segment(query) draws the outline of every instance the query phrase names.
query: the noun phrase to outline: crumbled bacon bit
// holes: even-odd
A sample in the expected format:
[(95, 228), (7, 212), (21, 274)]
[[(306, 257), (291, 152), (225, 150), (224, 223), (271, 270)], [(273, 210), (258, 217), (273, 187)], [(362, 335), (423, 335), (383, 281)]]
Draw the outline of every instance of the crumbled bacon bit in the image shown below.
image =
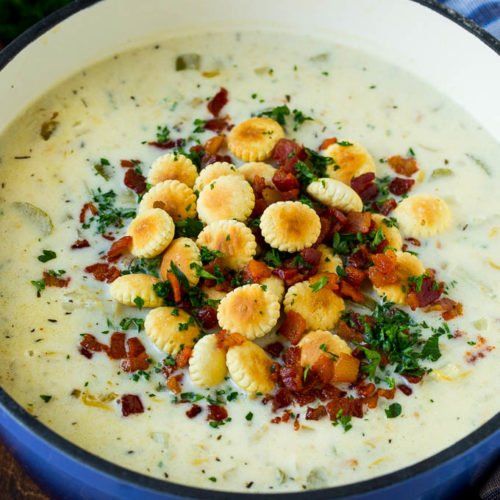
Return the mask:
[(355, 302), (359, 303), (363, 303), (365, 300), (363, 293), (358, 290), (358, 289), (348, 282), (343, 279), (340, 283), (340, 289), (339, 291), (341, 296), (351, 299)]
[(225, 88), (221, 87), (220, 89), (208, 103), (207, 106), (208, 111), (215, 117), (219, 116), (221, 109), (227, 104), (228, 100), (228, 92)]
[(319, 150), (323, 150), (327, 149), (330, 145), (337, 143), (337, 138), (335, 137), (331, 138), (328, 138), (323, 140), (319, 148)]
[(243, 344), (246, 340), (246, 338), (240, 334), (236, 333), (230, 333), (225, 330), (221, 330), (216, 333), (217, 345), (219, 348), (228, 349), (235, 346)]
[(412, 175), (419, 170), (417, 163), (414, 157), (403, 158), (402, 156), (396, 155), (397, 156), (392, 156), (387, 159), (388, 165), (397, 173), (408, 177)]
[(183, 147), (185, 143), (184, 139), (180, 138), (180, 139), (173, 140), (169, 140), (164, 142), (152, 141), (148, 142), (148, 145), (154, 146), (159, 148), (162, 149), (169, 149)]
[(211, 155), (216, 155), (220, 149), (221, 149), (225, 142), (225, 136), (223, 135), (218, 135), (211, 138), (205, 142), (204, 146), (203, 146), (206, 154)]
[(360, 176), (352, 178), (350, 184), (352, 189), (359, 195), (361, 199), (365, 202), (372, 200), (378, 195), (379, 191), (378, 187), (375, 183), (375, 174), (371, 172), (360, 175)]
[(177, 374), (174, 376), (170, 376), (167, 380), (166, 385), (169, 390), (176, 395), (181, 393), (182, 392), (182, 388)]
[(326, 409), (323, 405), (319, 405), (319, 406), (315, 408), (309, 407), (307, 408), (305, 420), (312, 420), (316, 421), (319, 420), (327, 415), (327, 413)]
[(410, 237), (406, 237), (408, 238), (405, 238), (405, 241), (413, 245), (414, 246), (419, 247), (421, 246), (421, 242), (418, 239)]
[(193, 348), (188, 346), (184, 346), (177, 354), (175, 359), (176, 367), (180, 369), (186, 367), (188, 364), (193, 351)]
[(227, 410), (223, 406), (211, 404), (209, 405), (208, 406), (208, 411), (207, 420), (212, 421), (221, 421), (225, 420), (228, 416)]
[(397, 268), (397, 263), (396, 256), (393, 251), (389, 251), (381, 254), (374, 254), (371, 256), (374, 266), (369, 268), (368, 273), (370, 279), (375, 287), (379, 287), (397, 283), (398, 281), (398, 277), (396, 272)]
[(420, 383), (423, 377), (424, 376), (420, 376), (404, 374), (403, 377), (406, 378), (407, 381), (413, 384), (417, 384)]
[(139, 414), (144, 412), (144, 408), (141, 401), (140, 396), (130, 394), (126, 394), (121, 397), (122, 415), (126, 417), (132, 414)]
[(441, 298), (436, 302), (434, 306), (439, 309), (444, 320), (448, 321), (454, 318), (463, 314), (463, 308), (462, 304), (451, 299), (447, 298)]
[(146, 178), (140, 173), (135, 169), (129, 168), (126, 172), (124, 176), (124, 183), (128, 188), (132, 190), (138, 194), (143, 194), (146, 190)]
[(121, 367), (123, 371), (132, 373), (139, 370), (147, 370), (149, 367), (149, 358), (148, 353), (144, 352), (139, 355), (135, 357), (127, 357), (121, 361)]
[(347, 215), (347, 221), (344, 227), (344, 231), (348, 233), (359, 233), (366, 234), (370, 231), (372, 222), (371, 218), (371, 214), (368, 212), (349, 212)]
[(93, 275), (96, 280), (104, 282), (111, 283), (118, 278), (121, 274), (119, 269), (106, 263), (98, 263), (88, 266), (84, 270), (85, 272)]
[(45, 286), (50, 287), (64, 288), (67, 287), (71, 279), (70, 277), (65, 278), (61, 278), (53, 275), (48, 272), (44, 271), (43, 274), (43, 279), (45, 283)]
[(292, 140), (283, 138), (279, 140), (274, 149), (272, 155), (272, 160), (275, 161), (285, 172), (295, 173), (295, 164), (300, 160), (306, 160), (307, 155), (303, 147), (294, 141)]
[(345, 279), (347, 281), (352, 285), (356, 287), (360, 287), (366, 278), (367, 274), (366, 271), (360, 269), (351, 265), (347, 265), (344, 269), (344, 273), (346, 274)]
[(78, 249), (90, 247), (90, 243), (85, 239), (80, 239), (76, 241), (71, 245), (71, 249)]
[(395, 195), (400, 196), (407, 194), (411, 189), (415, 183), (415, 179), (407, 179), (396, 177), (389, 183), (388, 188), (391, 193)]
[(347, 341), (359, 343), (363, 341), (363, 335), (355, 329), (350, 327), (345, 321), (341, 320), (337, 326), (337, 334), (342, 338)]
[(113, 241), (115, 240), (115, 236), (111, 233), (106, 233), (108, 234), (102, 234), (101, 236), (105, 239), (109, 241)]
[(306, 321), (300, 314), (294, 311), (290, 311), (285, 314), (285, 318), (283, 322), (278, 331), (278, 333), (287, 338), (294, 345), (298, 344), (301, 339), (305, 333), (307, 329)]
[[(318, 250), (314, 248), (306, 248), (301, 251), (300, 254), (308, 266), (318, 266), (321, 260), (322, 253)], [(299, 270), (303, 271), (302, 270), (299, 265)]]
[(281, 342), (277, 341), (266, 345), (264, 349), (273, 357), (279, 357), (282, 352), (284, 348), (284, 346)]
[(133, 168), (140, 164), (142, 162), (141, 161), (136, 159), (126, 160), (128, 159), (126, 159), (120, 160), (120, 163), (121, 167), (126, 168)]
[(347, 415), (359, 418), (363, 418), (363, 399), (355, 398), (339, 398), (331, 401), (326, 405), (326, 409), (332, 421), (337, 420), (339, 414), (346, 416)]
[(272, 271), (265, 263), (252, 259), (243, 270), (243, 276), (245, 280), (250, 280), (254, 283), (259, 283), (272, 275)]
[[(225, 130), (229, 130), (231, 127), (229, 121), (229, 116), (219, 118), (215, 118), (205, 121), (204, 128), (211, 131), (216, 132), (219, 134)], [(207, 156), (213, 156), (212, 154)]]
[(396, 388), (394, 387), (390, 389), (387, 389), (379, 388), (377, 391), (378, 396), (387, 399), (391, 400), (394, 399)]
[(397, 207), (397, 203), (395, 199), (391, 198), (387, 200), (383, 203), (383, 204), (378, 207), (377, 207), (379, 212), (383, 215), (386, 216), (391, 212)]
[(284, 192), (300, 188), (300, 182), (295, 175), (280, 168), (274, 173), (272, 180), (275, 186), (279, 191)]
[[(99, 342), (94, 335), (90, 334), (85, 334), (80, 342), (80, 347), (88, 353), (99, 352), (107, 352), (107, 346)], [(89, 356), (82, 352), (83, 356), (89, 357)]]
[(300, 274), (296, 268), (277, 268), (272, 271), (273, 275), (274, 274), (284, 281), (286, 286), (289, 287), (296, 283), (304, 280), (304, 276)]
[(477, 338), (477, 342), (473, 351), (466, 351), (466, 361), (471, 364), (475, 363), (478, 359), (482, 359), (490, 352), (496, 348), (493, 346), (487, 345), (487, 341), (483, 336), (479, 335)]
[(114, 332), (111, 336), (109, 350), (108, 348), (107, 352), (110, 358), (115, 360), (122, 359), (126, 357), (125, 341), (125, 334), (120, 332)]
[(81, 224), (85, 223), (86, 219), (87, 212), (90, 211), (90, 213), (94, 216), (98, 214), (98, 209), (93, 203), (89, 202), (84, 204), (80, 212), (79, 220)]
[(425, 276), (422, 280), (419, 291), (416, 291), (415, 283), (410, 283), (409, 287), (410, 291), (408, 294), (408, 305), (414, 309), (415, 304), (419, 307), (426, 307), (436, 302), (442, 294), (444, 287), (443, 283), (438, 283), (433, 277)]
[(403, 384), (399, 384), (397, 387), (401, 392), (407, 396), (410, 396), (413, 392), (413, 390), (408, 386)]
[(186, 416), (191, 419), (195, 417), (202, 412), (202, 409), (199, 405), (193, 404), (190, 409), (185, 412)]
[(108, 261), (113, 262), (117, 261), (121, 256), (129, 251), (132, 244), (132, 237), (128, 236), (123, 236), (112, 244), (107, 254)]
[(204, 329), (210, 330), (216, 327), (218, 322), (217, 317), (217, 313), (216, 309), (210, 306), (203, 306), (200, 308), (195, 310), (194, 314), (196, 318)]

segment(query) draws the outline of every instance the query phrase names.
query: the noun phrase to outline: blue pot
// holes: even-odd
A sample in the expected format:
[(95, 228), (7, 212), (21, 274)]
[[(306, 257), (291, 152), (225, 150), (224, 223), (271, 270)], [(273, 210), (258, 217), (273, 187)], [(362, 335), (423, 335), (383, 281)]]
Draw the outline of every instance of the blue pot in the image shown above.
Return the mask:
[[(68, 442), (31, 416), (0, 388), (0, 437), (30, 474), (45, 491), (57, 498), (80, 499), (102, 499), (211, 498), (233, 498), (264, 497), (264, 495), (242, 494), (230, 494), (183, 486), (151, 478), (128, 470), (99, 458)], [(453, 499), (463, 496), (471, 495), (488, 475), (494, 465), (498, 464), (500, 456), (500, 414), (454, 445), (423, 461), (393, 473), (360, 483), (317, 491), (289, 494), (285, 496), (313, 499), (325, 498), (354, 497), (373, 500), (377, 499)], [(50, 28), (85, 9), (100, 0), (81, 0), (73, 3), (34, 26), (0, 53), (0, 70), (32, 42)], [(440, 13), (474, 34), (495, 51), (500, 54), (500, 43), (491, 36), (461, 17), (446, 10), (432, 0), (414, 0)]]

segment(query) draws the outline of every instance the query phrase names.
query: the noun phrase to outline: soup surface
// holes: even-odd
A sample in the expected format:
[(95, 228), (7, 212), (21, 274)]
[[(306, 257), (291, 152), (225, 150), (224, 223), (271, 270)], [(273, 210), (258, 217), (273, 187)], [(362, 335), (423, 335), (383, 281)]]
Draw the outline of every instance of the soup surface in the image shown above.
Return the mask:
[[(417, 462), (453, 444), (491, 418), (498, 410), (498, 358), (500, 259), (500, 176), (497, 166), (500, 146), (474, 121), (447, 98), (410, 75), (365, 54), (323, 40), (270, 33), (247, 32), (175, 38), (101, 62), (68, 79), (32, 105), (0, 136), (0, 317), (0, 383), (27, 410), (58, 433), (88, 451), (133, 470), (175, 482), (207, 488), (259, 492), (304, 490), (344, 484), (377, 476)], [(197, 402), (205, 412), (194, 418), (185, 417), (191, 404), (178, 404), (158, 366), (166, 356), (146, 336), (141, 323), (148, 310), (123, 306), (111, 299), (108, 284), (97, 281), (83, 269), (99, 261), (111, 244), (97, 229), (97, 221), (81, 224), (81, 209), (100, 188), (102, 193), (114, 192), (113, 206), (137, 209), (137, 194), (125, 185), (121, 160), (137, 159), (145, 176), (152, 162), (166, 151), (148, 142), (184, 138), (203, 143), (215, 133), (204, 129), (203, 121), (212, 118), (206, 104), (222, 87), (228, 90), (228, 102), (220, 112), (235, 124), (283, 104), (304, 114), (285, 116), (287, 136), (316, 150), (325, 138), (362, 143), (375, 160), (378, 178), (394, 174), (385, 160), (392, 155), (415, 158), (419, 168), (411, 194), (434, 194), (445, 200), (452, 213), (451, 227), (437, 235), (407, 246), (447, 284), (449, 296), (463, 305), (463, 314), (447, 322), (449, 332), (439, 336), (440, 355), (422, 362), (433, 370), (417, 384), (390, 370), (385, 372), (388, 386), (406, 384), (411, 390), (408, 396), (397, 389), (393, 401), (383, 399), (361, 418), (305, 420), (306, 407), (292, 406), (292, 422), (271, 423), (278, 414), (259, 397), (251, 398), (229, 379), (209, 391), (198, 389), (184, 376), (182, 390), (206, 398)], [(106, 345), (113, 331), (125, 331), (128, 337), (138, 336), (152, 361), (150, 369), (127, 372), (102, 352), (84, 356), (79, 349), (83, 334), (89, 333)], [(217, 424), (206, 419), (207, 395), (224, 400), (229, 419)], [(425, 321), (437, 328), (444, 323), (439, 312), (404, 309), (418, 322)], [(139, 396), (145, 412), (123, 416), (123, 394)], [(132, 217), (122, 209), (123, 229), (102, 218), (104, 235), (123, 236)], [(257, 341), (262, 346), (283, 339), (273, 333)], [(199, 58), (176, 59), (184, 54), (197, 54)], [(85, 240), (90, 245), (74, 248), (75, 242)], [(50, 276), (61, 286), (51, 286)]]

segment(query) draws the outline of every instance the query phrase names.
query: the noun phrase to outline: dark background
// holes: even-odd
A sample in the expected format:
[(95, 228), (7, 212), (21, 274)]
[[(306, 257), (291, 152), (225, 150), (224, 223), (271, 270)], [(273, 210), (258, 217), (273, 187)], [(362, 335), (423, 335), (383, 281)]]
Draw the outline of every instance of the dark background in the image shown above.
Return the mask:
[(0, 49), (36, 22), (55, 10), (70, 2), (70, 0), (0, 0)]

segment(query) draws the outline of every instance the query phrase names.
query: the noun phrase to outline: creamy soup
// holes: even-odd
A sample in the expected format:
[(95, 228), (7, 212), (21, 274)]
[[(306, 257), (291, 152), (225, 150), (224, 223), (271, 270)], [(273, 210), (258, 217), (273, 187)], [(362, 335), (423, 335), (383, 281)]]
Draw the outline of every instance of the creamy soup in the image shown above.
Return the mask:
[[(2, 326), (0, 337), (0, 380), (3, 388), (36, 418), (67, 439), (94, 454), (138, 472), (179, 483), (213, 489), (257, 492), (294, 491), (346, 484), (378, 476), (417, 462), (451, 445), (487, 421), (498, 411), (498, 356), (500, 260), (500, 178), (497, 166), (500, 150), (498, 143), (451, 101), (411, 75), (363, 53), (319, 39), (251, 32), (175, 38), (101, 62), (64, 81), (27, 109), (0, 137), (0, 295)], [(436, 235), (405, 241), (405, 248), (418, 254), (418, 259), (446, 284), (446, 296), (463, 306), (463, 314), (444, 322), (440, 312), (400, 306), (418, 323), (425, 321), (439, 334), (419, 363), (432, 370), (422, 378), (403, 377), (392, 365), (376, 376), (376, 384), (394, 393), (392, 399), (382, 398), (359, 419), (345, 414), (313, 420), (306, 419), (307, 406), (293, 405), (273, 412), (271, 403), (263, 404), (261, 394), (249, 395), (229, 378), (208, 390), (194, 386), (187, 372), (181, 380), (184, 397), (167, 387), (161, 368), (173, 361), (146, 336), (142, 322), (149, 309), (124, 306), (111, 298), (110, 287), (83, 269), (102, 260), (112, 243), (103, 236), (123, 237), (137, 209), (137, 194), (122, 182), (127, 169), (139, 167), (146, 177), (154, 159), (170, 151), (148, 143), (190, 138), (187, 147), (199, 140), (202, 144), (215, 135), (203, 125), (212, 117), (206, 104), (222, 87), (228, 90), (228, 101), (218, 115), (236, 124), (279, 106), (287, 106), (291, 114), (283, 116), (287, 136), (317, 151), (324, 140), (335, 137), (348, 148), (353, 141), (364, 146), (375, 162), (377, 179), (397, 176), (386, 159), (397, 155), (418, 165), (414, 181), (409, 197), (424, 193), (440, 197), (450, 209), (451, 223)], [(82, 336), (89, 333), (106, 346), (115, 330), (140, 339), (150, 361), (147, 370), (127, 371), (103, 352), (81, 351)], [(228, 414), (223, 420), (207, 420), (207, 406), (219, 398)], [(137, 395), (144, 411), (125, 415), (122, 395)], [(101, 189), (99, 215), (87, 210), (81, 223), (82, 207)], [(262, 346), (287, 340), (273, 332), (255, 341)], [(114, 227), (111, 207), (119, 207), (123, 227)], [(192, 419), (185, 415), (194, 403), (203, 411)], [(115, 264), (121, 271), (131, 265), (126, 255)], [(355, 396), (354, 386), (345, 383), (339, 387)], [(140, 160), (140, 164), (120, 165), (123, 160)], [(434, 333), (430, 328), (423, 328), (424, 340)], [(236, 167), (244, 163), (231, 155)], [(276, 110), (270, 116), (282, 120)]]

